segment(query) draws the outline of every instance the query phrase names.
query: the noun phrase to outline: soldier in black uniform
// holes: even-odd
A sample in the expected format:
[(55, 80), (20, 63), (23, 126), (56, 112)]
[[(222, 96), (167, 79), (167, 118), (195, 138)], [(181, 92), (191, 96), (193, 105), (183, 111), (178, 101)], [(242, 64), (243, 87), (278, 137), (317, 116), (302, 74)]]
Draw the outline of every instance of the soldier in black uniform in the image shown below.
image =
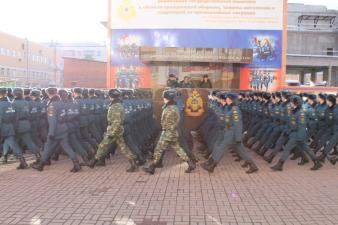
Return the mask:
[(49, 159), (53, 153), (57, 150), (57, 147), (61, 146), (63, 150), (69, 157), (73, 162), (73, 167), (70, 172), (77, 172), (82, 169), (76, 157), (76, 155), (72, 149), (68, 141), (68, 131), (66, 123), (66, 108), (64, 104), (60, 101), (60, 97), (57, 94), (57, 88), (48, 88), (46, 92), (47, 92), (49, 99), (50, 99), (47, 105), (48, 122), (49, 126), (47, 142), (45, 144), (43, 152), (41, 161), (37, 164), (33, 164), (31, 167), (39, 171), (43, 171), (44, 166), (48, 163)]
[(18, 144), (15, 139), (16, 112), (14, 107), (13, 106), (8, 100), (7, 95), (6, 97), (7, 92), (7, 88), (0, 88), (0, 139), (3, 140), (3, 151), (4, 149), (3, 156), (3, 162), (7, 164), (7, 155), (9, 148), (12, 149), (16, 156), (19, 160), (21, 164), (16, 168), (19, 169), (24, 169), (28, 167), (28, 166), (24, 158), (22, 150)]

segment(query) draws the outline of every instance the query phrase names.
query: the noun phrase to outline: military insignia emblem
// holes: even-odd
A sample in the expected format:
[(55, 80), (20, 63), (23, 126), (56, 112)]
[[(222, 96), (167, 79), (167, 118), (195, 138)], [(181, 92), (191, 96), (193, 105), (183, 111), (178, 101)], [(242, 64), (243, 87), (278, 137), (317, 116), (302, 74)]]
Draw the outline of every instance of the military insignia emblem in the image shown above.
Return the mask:
[(305, 122), (305, 114), (303, 112), (300, 116), (300, 120), (302, 124), (303, 123)]
[(132, 19), (136, 17), (136, 7), (132, 4), (132, 0), (123, 0), (117, 8), (117, 13), (118, 17), (127, 22)]
[(239, 120), (239, 116), (237, 111), (234, 111), (233, 114), (233, 118), (235, 122), (238, 122)]
[(204, 111), (203, 100), (200, 94), (197, 90), (193, 89), (190, 93), (185, 105), (185, 114), (186, 112), (187, 116), (198, 117), (203, 115)]
[(52, 117), (54, 114), (54, 106), (49, 106), (48, 109), (48, 113), (47, 111), (48, 117)]

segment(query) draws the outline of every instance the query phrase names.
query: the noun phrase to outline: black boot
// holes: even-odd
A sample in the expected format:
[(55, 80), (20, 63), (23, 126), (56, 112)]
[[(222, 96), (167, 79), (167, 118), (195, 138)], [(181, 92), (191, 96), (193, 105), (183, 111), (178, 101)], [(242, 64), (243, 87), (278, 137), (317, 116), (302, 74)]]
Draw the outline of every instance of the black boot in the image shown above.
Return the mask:
[(140, 166), (144, 165), (146, 162), (145, 158), (141, 155), (140, 154), (137, 158), (137, 165)]
[(272, 170), (277, 171), (283, 171), (283, 168), (284, 162), (280, 160), (279, 161), (275, 166), (271, 167)]
[(41, 161), (41, 157), (40, 153), (36, 153), (38, 154), (35, 154), (36, 158), (36, 161), (30, 164), (31, 167), (33, 164), (37, 164)]
[(88, 166), (92, 169), (95, 167), (98, 162), (98, 160), (94, 157), (91, 161), (90, 159)]
[(81, 170), (81, 166), (78, 160), (73, 160), (73, 168), (69, 171), (75, 173)]
[(20, 163), (18, 167), (17, 168), (18, 170), (22, 169), (26, 169), (28, 166), (23, 156), (19, 158)]
[(88, 156), (82, 156), (83, 162), (79, 164), (82, 166), (88, 166), (89, 167), (90, 162), (88, 158)]
[(249, 166), (249, 170), (246, 171), (247, 174), (250, 174), (254, 173), (258, 171), (258, 167), (256, 165), (253, 161), (248, 161)]
[(264, 156), (264, 160), (270, 164), (270, 162), (271, 164), (273, 160), (276, 155), (277, 154), (272, 153), (268, 156)]
[(201, 164), (202, 168), (204, 166), (207, 166), (212, 163), (212, 158), (211, 156), (208, 160), (202, 163)]
[(129, 160), (130, 166), (126, 171), (127, 172), (134, 172), (138, 171), (138, 167), (135, 160), (133, 159), (131, 160)]
[(44, 164), (41, 160), (40, 162), (36, 164), (32, 164), (31, 167), (32, 168), (37, 170), (41, 172), (41, 170), (42, 172), (44, 168)]
[(319, 170), (322, 166), (323, 165), (319, 162), (321, 161), (316, 160), (312, 162), (314, 162), (314, 166), (310, 169), (313, 171)]
[(212, 173), (217, 165), (217, 161), (216, 163), (212, 158), (211, 156), (210, 159), (210, 163), (205, 165), (202, 165), (202, 168), (206, 170), (211, 173)]
[(257, 141), (253, 144), (252, 149), (252, 150), (256, 152), (257, 154), (259, 152), (260, 146), (260, 141)]
[(150, 167), (144, 168), (142, 169), (147, 173), (151, 174), (152, 176), (155, 172), (155, 166), (153, 163), (148, 166)]
[(242, 159), (239, 155), (234, 161), (236, 162), (240, 162)]
[(309, 161), (305, 154), (303, 152), (301, 155), (301, 161), (297, 164), (300, 165), (302, 165), (300, 166), (307, 164)]
[(188, 163), (188, 167), (186, 171), (185, 169), (185, 173), (191, 173), (196, 167), (196, 162), (192, 160), (190, 160), (186, 163)]
[(268, 150), (268, 148), (264, 146), (262, 147), (258, 150), (258, 154), (261, 156), (264, 156), (265, 154)]

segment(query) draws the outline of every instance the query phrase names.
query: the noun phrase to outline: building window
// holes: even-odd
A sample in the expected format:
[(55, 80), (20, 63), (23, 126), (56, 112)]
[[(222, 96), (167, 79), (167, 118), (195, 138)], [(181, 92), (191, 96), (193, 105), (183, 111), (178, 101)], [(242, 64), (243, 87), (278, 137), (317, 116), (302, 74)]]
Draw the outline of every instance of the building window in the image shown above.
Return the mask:
[(5, 68), (2, 67), (0, 70), (0, 75), (3, 76), (5, 75)]
[(12, 52), (12, 56), (15, 57), (16, 57), (16, 51), (14, 49)]
[(5, 49), (4, 48), (0, 48), (0, 53), (1, 55), (5, 55)]
[(327, 48), (327, 56), (333, 56), (333, 48)]
[(7, 68), (7, 72), (6, 75), (9, 76), (11, 75), (11, 72), (9, 68)]
[(7, 56), (11, 56), (11, 53), (9, 49), (7, 49)]

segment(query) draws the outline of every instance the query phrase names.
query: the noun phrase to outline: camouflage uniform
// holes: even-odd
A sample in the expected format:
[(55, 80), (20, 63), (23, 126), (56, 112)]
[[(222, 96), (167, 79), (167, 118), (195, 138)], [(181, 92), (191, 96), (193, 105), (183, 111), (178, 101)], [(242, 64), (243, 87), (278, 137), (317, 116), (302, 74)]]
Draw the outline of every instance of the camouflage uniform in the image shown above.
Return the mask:
[(104, 138), (100, 144), (99, 145), (98, 150), (95, 157), (98, 160), (104, 158), (109, 151), (109, 146), (115, 142), (116, 142), (118, 148), (122, 154), (126, 156), (129, 160), (131, 160), (135, 159), (135, 157), (125, 142), (123, 136), (124, 131), (123, 126), (124, 117), (125, 117), (123, 105), (118, 101), (116, 102), (112, 102), (108, 110), (107, 118), (108, 122), (108, 126)]
[(162, 113), (161, 122), (162, 128), (162, 132), (154, 152), (154, 162), (152, 163), (157, 164), (160, 160), (163, 152), (168, 146), (172, 147), (177, 154), (183, 161), (188, 162), (189, 158), (185, 152), (180, 146), (179, 144), (178, 131), (178, 124), (180, 119), (179, 110), (177, 106), (175, 105), (165, 105)]

